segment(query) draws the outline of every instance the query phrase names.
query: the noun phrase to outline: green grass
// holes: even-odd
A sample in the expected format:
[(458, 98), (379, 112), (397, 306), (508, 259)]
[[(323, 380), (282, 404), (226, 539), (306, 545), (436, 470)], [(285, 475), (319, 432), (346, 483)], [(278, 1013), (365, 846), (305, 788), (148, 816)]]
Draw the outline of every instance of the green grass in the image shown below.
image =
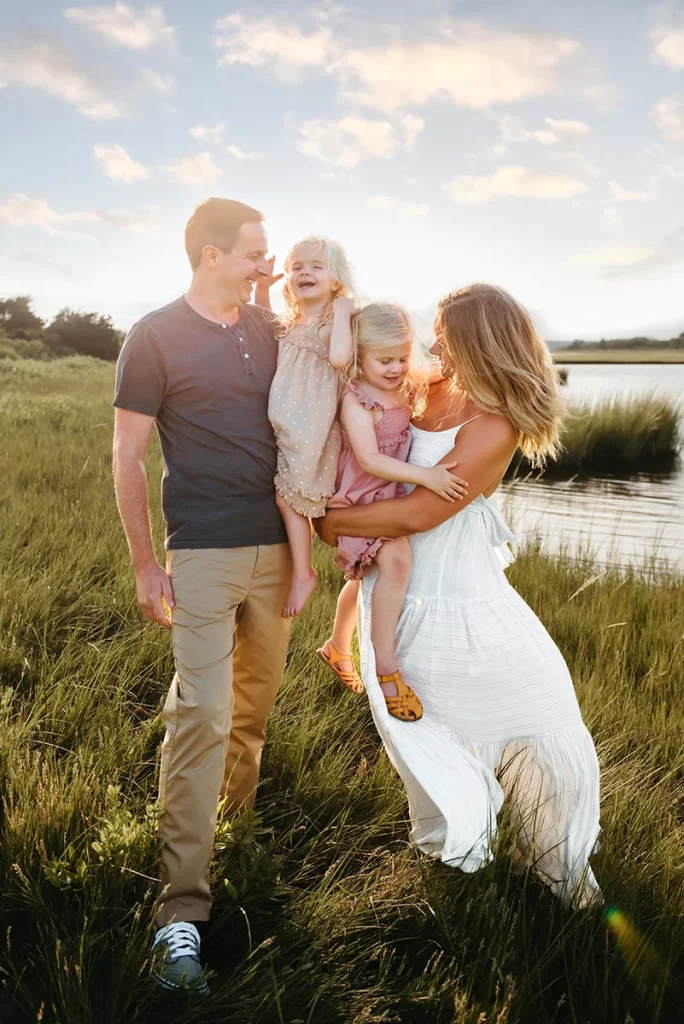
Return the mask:
[(561, 350), (557, 349), (552, 352), (554, 362), (563, 364), (599, 363), (670, 364), (679, 364), (684, 363), (684, 349), (664, 349), (660, 350), (642, 349), (601, 349), (597, 348), (593, 349)]
[[(577, 404), (570, 405), (562, 436), (563, 450), (558, 460), (547, 468), (549, 473), (564, 475), (597, 472), (659, 471), (673, 467), (681, 447), (681, 431), (682, 409), (669, 398), (652, 395), (607, 398), (593, 404)], [(529, 472), (531, 468), (525, 459), (519, 456), (515, 458), (508, 473)]]
[(592, 566), (526, 549), (511, 570), (512, 581), (540, 614), (569, 661), (587, 723), (596, 740), (602, 768), (602, 846), (593, 864), (613, 913), (571, 914), (532, 879), (513, 876), (505, 827), (494, 864), (472, 877), (418, 856), (408, 847), (404, 793), (379, 744), (366, 702), (339, 690), (310, 652), (329, 630), (339, 578), (327, 551), (317, 554), (322, 587), (294, 629), (286, 675), (270, 728), (257, 812), (219, 825), (213, 871), (216, 906), (204, 953), (217, 975), (210, 999), (200, 1004), (170, 1003), (151, 992), (144, 959), (152, 931), (157, 849), (154, 802), (163, 698), (173, 670), (168, 635), (140, 618), (110, 480), (111, 368), (83, 359), (52, 363), (9, 363), (0, 368), (0, 480), (0, 790), (0, 1020), (5, 1024), (44, 1021), (60, 1024), (217, 1024), (372, 1024), (426, 1022), (469, 1024), (671, 1024), (684, 1010), (684, 871), (683, 866), (684, 736), (683, 578), (651, 572), (595, 575)]

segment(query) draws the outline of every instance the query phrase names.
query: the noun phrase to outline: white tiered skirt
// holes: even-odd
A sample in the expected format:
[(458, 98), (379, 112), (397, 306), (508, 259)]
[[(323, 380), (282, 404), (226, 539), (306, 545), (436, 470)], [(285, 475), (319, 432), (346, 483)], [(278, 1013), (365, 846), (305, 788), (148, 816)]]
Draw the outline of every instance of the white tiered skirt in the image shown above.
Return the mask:
[(412, 539), (413, 571), (399, 625), (397, 653), (402, 675), (424, 703), (424, 717), (417, 723), (403, 723), (389, 716), (376, 676), (370, 632), (372, 573), (364, 580), (359, 615), (361, 668), (377, 728), (408, 793), (412, 842), (425, 852), (470, 873), (489, 861), (503, 800), (509, 801), (517, 829), (519, 862), (530, 865), (559, 897), (583, 907), (601, 896), (588, 861), (599, 834), (599, 769), (593, 742), (583, 722), (565, 659), (541, 623), (505, 578), (502, 566), (513, 559), (506, 543), (512, 536), (493, 502), (481, 497), (467, 509), (437, 529)]

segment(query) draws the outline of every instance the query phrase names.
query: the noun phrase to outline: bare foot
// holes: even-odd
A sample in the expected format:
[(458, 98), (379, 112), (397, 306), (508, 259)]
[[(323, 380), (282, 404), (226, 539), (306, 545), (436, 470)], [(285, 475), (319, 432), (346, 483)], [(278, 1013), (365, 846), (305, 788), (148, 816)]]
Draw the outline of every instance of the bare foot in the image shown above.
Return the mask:
[(281, 612), (281, 617), (286, 618), (290, 618), (299, 614), (303, 609), (308, 599), (317, 585), (317, 574), (312, 568), (309, 573), (304, 576), (293, 576), (290, 589)]

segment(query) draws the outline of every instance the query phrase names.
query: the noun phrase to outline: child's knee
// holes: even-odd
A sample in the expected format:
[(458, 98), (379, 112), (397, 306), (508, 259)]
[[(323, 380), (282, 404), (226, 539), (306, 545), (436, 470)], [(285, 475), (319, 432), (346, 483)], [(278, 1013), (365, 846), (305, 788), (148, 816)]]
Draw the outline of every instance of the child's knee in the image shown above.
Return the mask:
[(411, 552), (408, 544), (394, 543), (384, 543), (381, 551), (383, 556), (380, 566), (381, 571), (385, 573), (391, 574), (393, 578), (403, 581), (408, 580), (411, 572), (412, 564)]

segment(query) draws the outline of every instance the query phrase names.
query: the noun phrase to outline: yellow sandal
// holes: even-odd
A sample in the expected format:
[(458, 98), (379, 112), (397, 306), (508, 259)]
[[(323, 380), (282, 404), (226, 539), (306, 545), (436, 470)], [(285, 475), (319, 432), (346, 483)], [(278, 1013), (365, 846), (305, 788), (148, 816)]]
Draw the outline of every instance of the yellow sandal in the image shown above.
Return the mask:
[(380, 684), (394, 683), (397, 689), (397, 696), (389, 696), (383, 693), (389, 714), (402, 721), (411, 722), (418, 721), (423, 715), (423, 706), (413, 690), (404, 682), (398, 670), (389, 675), (378, 675), (378, 680)]
[(341, 670), (338, 666), (341, 661), (351, 661), (353, 666), (352, 654), (341, 654), (329, 640), (327, 643), (330, 651), (330, 655), (326, 655), (324, 648), (320, 648), (316, 652), (321, 661), (329, 667), (343, 684), (344, 686), (357, 695), (363, 693), (365, 688), (362, 680), (354, 668), (350, 671)]

